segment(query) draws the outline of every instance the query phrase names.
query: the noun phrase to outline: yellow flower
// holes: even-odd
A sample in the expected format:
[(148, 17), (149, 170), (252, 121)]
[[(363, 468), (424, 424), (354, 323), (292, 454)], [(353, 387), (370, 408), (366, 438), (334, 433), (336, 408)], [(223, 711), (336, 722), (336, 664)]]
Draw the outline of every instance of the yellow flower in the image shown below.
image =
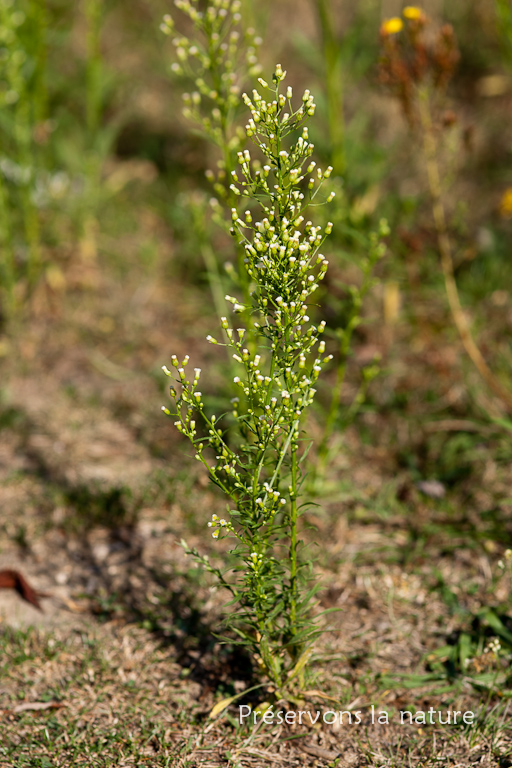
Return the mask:
[(393, 17), (382, 22), (381, 27), (381, 33), (385, 35), (390, 35), (399, 33), (403, 27), (403, 23), (401, 19), (397, 17)]
[(499, 208), (501, 215), (505, 218), (512, 218), (512, 187), (508, 187), (504, 192), (502, 196)]
[(403, 16), (410, 20), (417, 20), (423, 17), (423, 12), (420, 8), (413, 6), (406, 6), (403, 10)]

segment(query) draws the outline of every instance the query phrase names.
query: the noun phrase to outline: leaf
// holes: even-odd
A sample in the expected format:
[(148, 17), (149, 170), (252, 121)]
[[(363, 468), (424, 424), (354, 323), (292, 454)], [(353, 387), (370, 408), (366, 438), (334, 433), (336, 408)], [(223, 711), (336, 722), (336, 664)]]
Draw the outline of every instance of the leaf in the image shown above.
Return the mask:
[(259, 649), (261, 656), (266, 668), (273, 673), (274, 681), (280, 685), (281, 677), (281, 670), (279, 661), (272, 652), (269, 645), (268, 640), (264, 635), (259, 642)]
[(492, 608), (485, 608), (478, 613), (479, 619), (484, 621), (503, 639), (508, 643), (512, 645), (512, 634), (504, 625)]
[(429, 652), (425, 658), (429, 661), (434, 658), (438, 658), (444, 661), (452, 657), (454, 646), (452, 645), (446, 645)]
[(477, 687), (482, 687), (489, 690), (500, 690), (504, 685), (507, 679), (505, 673), (498, 673), (494, 672), (487, 672), (474, 675), (465, 679)]
[(64, 703), (56, 701), (50, 701), (46, 702), (28, 702), (20, 704), (13, 708), (12, 713), (18, 714), (27, 711), (41, 711), (51, 709), (55, 709), (60, 708), (66, 706)]
[(0, 571), (0, 588), (13, 589), (27, 602), (41, 611), (43, 611), (38, 598), (50, 596), (37, 591), (31, 587), (22, 574), (15, 570), (8, 569)]
[(307, 648), (301, 655), (295, 665), (291, 671), (288, 676), (287, 682), (289, 682), (295, 677), (300, 674), (306, 665), (309, 661), (312, 655), (313, 651), (311, 648)]
[(324, 693), (315, 689), (311, 689), (313, 690), (301, 691), (301, 695), (305, 697), (318, 698), (338, 704), (339, 704), (339, 700)]
[(209, 714), (209, 718), (213, 719), (223, 712), (227, 707), (239, 698), (239, 694), (231, 697), (226, 698), (217, 703), (212, 709)]
[(209, 718), (213, 719), (218, 716), (229, 706), (237, 700), (242, 697), (248, 693), (260, 688), (265, 684), (259, 684), (243, 691), (230, 697), (223, 699), (215, 705), (212, 709), (209, 714)]
[(380, 681), (383, 686), (389, 688), (403, 687), (409, 689), (411, 689), (441, 682), (446, 678), (446, 675), (435, 673), (425, 673), (427, 674), (392, 675), (383, 675), (380, 677)]
[(512, 432), (512, 421), (507, 419), (501, 418), (495, 418), (491, 420), (508, 431)]
[(252, 710), (260, 716), (262, 716), (273, 706), (271, 702), (266, 701), (262, 701), (264, 702), (261, 702)]

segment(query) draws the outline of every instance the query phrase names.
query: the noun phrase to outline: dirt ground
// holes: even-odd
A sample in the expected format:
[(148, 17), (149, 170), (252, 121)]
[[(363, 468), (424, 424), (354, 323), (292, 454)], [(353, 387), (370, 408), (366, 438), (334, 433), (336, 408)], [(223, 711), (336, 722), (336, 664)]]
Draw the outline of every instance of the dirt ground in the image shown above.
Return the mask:
[[(495, 561), (511, 532), (509, 509), (510, 465), (495, 458), (500, 434), (457, 416), (441, 421), (424, 412), (415, 440), (420, 444), (437, 430), (482, 429), (471, 481), (449, 493), (449, 503), (423, 495), (398, 459), (402, 444), (411, 445), (410, 420), (406, 415), (385, 417), (370, 409), (362, 418), (371, 439), (352, 428), (332, 462), (322, 504), (310, 516), (324, 585), (320, 607), (339, 607), (317, 649), (318, 662), (303, 709), (361, 709), (364, 723), (340, 728), (326, 725), (237, 728), (235, 704), (229, 716), (210, 723), (207, 715), (216, 701), (251, 684), (251, 661), (214, 639), (223, 599), (185, 556), (179, 544), (181, 537), (217, 556), (204, 534), (206, 519), (220, 499), (213, 493), (159, 407), (166, 401), (159, 369), (175, 350), (201, 356), (208, 317), (193, 310), (201, 295), (133, 274), (118, 282), (87, 265), (95, 290), (68, 292), (52, 315), (44, 301), (38, 319), (9, 340), (10, 350), (3, 358), (0, 460), (1, 532), (0, 568), (18, 568), (45, 597), (41, 614), (10, 591), (0, 592), (4, 649), (1, 704), (7, 765), (150, 765), (203, 766), (332, 765), (505, 765), (512, 746), (509, 715), (493, 695), (472, 685), (469, 677), (404, 687), (400, 677), (428, 673), (428, 655), (461, 631), (460, 620), (443, 599), (438, 584), (445, 584), (465, 607), (479, 606), (490, 585)], [(478, 711), (479, 728), (397, 725), (398, 711), (409, 707)], [(439, 365), (449, 381), (457, 380), (456, 355), (432, 347), (408, 354), (415, 363), (398, 365), (388, 387), (422, 381), (422, 366)], [(390, 725), (371, 725), (370, 705), (391, 712)], [(44, 701), (56, 708), (16, 711), (16, 705)]]

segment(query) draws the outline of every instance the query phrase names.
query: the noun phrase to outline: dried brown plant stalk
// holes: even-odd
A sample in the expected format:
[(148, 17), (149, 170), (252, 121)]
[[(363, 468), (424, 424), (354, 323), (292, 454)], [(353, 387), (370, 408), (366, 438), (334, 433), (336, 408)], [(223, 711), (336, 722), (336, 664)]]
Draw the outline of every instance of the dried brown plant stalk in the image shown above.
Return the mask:
[(482, 378), (507, 409), (512, 413), (512, 393), (506, 389), (490, 369), (473, 337), (464, 311), (461, 304), (455, 277), (451, 242), (448, 232), (437, 155), (437, 144), (434, 132), (428, 97), (426, 91), (420, 91), (418, 101), (419, 112), (422, 132), (424, 156), (425, 160), (432, 206), (432, 212), (437, 236), (437, 240), (447, 297), (452, 317), (466, 351)]
[(431, 21), (423, 10), (414, 6), (407, 6), (403, 11), (404, 20), (397, 17), (383, 21), (380, 34), (382, 47), (379, 65), (379, 80), (391, 89), (400, 101), (406, 118), (413, 129), (419, 129), (426, 167), (433, 217), (444, 280), (450, 311), (464, 348), (481, 377), (507, 410), (512, 414), (512, 392), (507, 389), (490, 369), (473, 337), (466, 315), (462, 307), (455, 278), (451, 242), (448, 230), (438, 159), (438, 151), (431, 105), (435, 102), (437, 110), (443, 104), (447, 85), (460, 57), (453, 28), (446, 24), (433, 36), (424, 34)]

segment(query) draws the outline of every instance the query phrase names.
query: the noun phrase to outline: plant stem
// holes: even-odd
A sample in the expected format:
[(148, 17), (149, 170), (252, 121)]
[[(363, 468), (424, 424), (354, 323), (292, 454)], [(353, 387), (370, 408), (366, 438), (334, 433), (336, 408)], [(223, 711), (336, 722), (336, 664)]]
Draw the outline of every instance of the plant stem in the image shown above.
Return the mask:
[(14, 289), (16, 284), (15, 265), (11, 230), (10, 223), (10, 213), (2, 175), (0, 170), (0, 246), (1, 250), (0, 255), (0, 285), (2, 290), (3, 316), (10, 317), (16, 311), (16, 298)]
[(465, 350), (475, 366), (481, 377), (506, 408), (512, 413), (512, 393), (505, 388), (489, 368), (473, 338), (461, 303), (455, 279), (451, 243), (447, 228), (446, 217), (443, 201), (439, 168), (437, 158), (437, 147), (430, 109), (428, 94), (425, 90), (420, 90), (418, 102), (423, 136), (423, 146), (430, 192), (432, 205), (432, 209), (447, 296), (451, 313)]
[(329, 137), (331, 149), (331, 163), (335, 175), (344, 175), (346, 168), (345, 143), (345, 131), (343, 107), (343, 84), (341, 66), (341, 45), (334, 32), (334, 24), (331, 11), (330, 0), (314, 0), (321, 32), (324, 61), (324, 72), (327, 103)]
[(101, 86), (102, 72), (102, 64), (100, 46), (100, 41), (102, 10), (102, 3), (98, 0), (85, 0), (85, 14), (87, 26), (86, 41), (86, 119), (91, 144), (95, 142), (100, 123), (102, 102), (102, 90)]
[[(220, 124), (221, 136), (220, 146), (227, 186), (227, 203), (230, 208), (236, 207), (238, 201), (233, 193), (229, 188), (229, 181), (236, 164), (233, 153), (230, 147), (230, 131), (233, 127), (233, 115), (226, 101), (220, 108), (221, 116)], [(218, 61), (218, 57), (212, 37), (208, 34), (208, 50), (210, 62), (209, 70), (214, 88), (219, 94), (223, 91), (222, 71)], [(237, 274), (244, 297), (244, 302), (248, 305), (250, 304), (249, 283), (244, 262), (244, 253), (242, 249), (237, 249)], [(217, 263), (215, 263), (216, 277), (222, 290), (222, 281)], [(245, 320), (250, 323), (250, 314), (246, 313)]]
[(37, 24), (35, 47), (35, 57), (36, 63), (34, 93), (34, 122), (40, 123), (47, 119), (48, 113), (47, 65), (47, 41), (48, 17), (47, 0), (31, 0), (31, 12)]
[[(291, 487), (292, 489), (290, 503), (291, 503), (290, 516), (290, 550), (289, 554), (290, 562), (290, 630), (293, 638), (297, 633), (297, 611), (296, 607), (297, 599), (297, 527), (298, 520), (297, 499), (297, 471), (298, 467), (297, 456), (297, 436), (296, 431), (298, 426), (296, 421), (291, 428), (292, 432), (291, 447)], [(296, 658), (299, 649), (293, 646), (291, 657)]]
[(33, 287), (38, 278), (41, 261), (40, 255), (39, 226), (38, 215), (32, 197), (32, 190), (34, 167), (34, 156), (32, 142), (32, 128), (29, 97), (27, 93), (23, 93), (17, 106), (15, 136), (17, 141), (19, 164), (29, 176), (22, 181), (21, 192), (21, 198), (25, 235), (28, 251), (27, 279), (29, 288)]

